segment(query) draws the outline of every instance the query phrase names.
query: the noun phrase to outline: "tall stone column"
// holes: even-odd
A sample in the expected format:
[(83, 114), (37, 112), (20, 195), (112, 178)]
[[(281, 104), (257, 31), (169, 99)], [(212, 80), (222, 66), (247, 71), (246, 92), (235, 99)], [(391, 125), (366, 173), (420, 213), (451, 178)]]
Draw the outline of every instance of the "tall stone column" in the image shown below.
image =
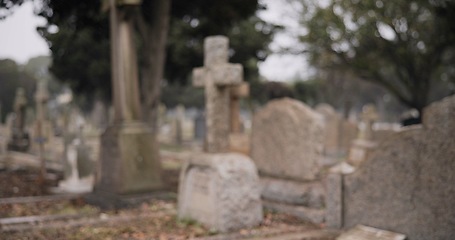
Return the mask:
[(110, 0), (111, 55), (113, 96), (114, 110), (115, 114), (113, 124), (106, 129), (101, 138), (101, 151), (95, 186), (95, 194), (107, 194), (107, 200), (124, 195), (147, 192), (160, 189), (162, 185), (161, 178), (161, 168), (157, 141), (152, 129), (141, 121), (138, 80), (138, 69), (133, 27), (134, 10), (141, 2), (136, 0), (122, 1)]

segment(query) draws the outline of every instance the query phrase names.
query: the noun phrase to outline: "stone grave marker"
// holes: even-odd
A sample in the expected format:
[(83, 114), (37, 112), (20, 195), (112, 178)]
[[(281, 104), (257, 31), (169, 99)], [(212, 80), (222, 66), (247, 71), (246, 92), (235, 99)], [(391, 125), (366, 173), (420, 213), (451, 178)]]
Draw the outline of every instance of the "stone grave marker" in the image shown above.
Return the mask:
[(63, 181), (59, 182), (59, 189), (65, 192), (75, 193), (79, 193), (90, 192), (93, 190), (94, 178), (94, 161), (90, 157), (90, 147), (85, 144), (85, 138), (83, 135), (83, 125), (80, 125), (79, 132), (76, 137), (72, 139), (70, 143), (66, 147), (66, 152), (65, 150), (67, 164), (66, 165), (66, 172), (65, 177)]
[(377, 144), (373, 139), (373, 123), (378, 119), (378, 115), (374, 106), (375, 105), (365, 105), (362, 110), (361, 119), (362, 119), (363, 127), (360, 129), (358, 137), (352, 144), (347, 161), (350, 164), (354, 166), (358, 166), (367, 159), (368, 159), (375, 148), (376, 148)]
[(240, 117), (240, 98), (249, 96), (249, 84), (245, 82), (241, 84), (231, 87), (230, 96), (230, 130), (229, 141), (230, 151), (237, 152), (249, 155), (250, 151), (250, 135), (244, 132), (244, 131)]
[(205, 54), (204, 67), (193, 70), (193, 83), (197, 86), (205, 85), (206, 91), (207, 130), (206, 135), (207, 153), (194, 155), (190, 157), (182, 168), (180, 176), (178, 198), (178, 219), (193, 219), (217, 231), (226, 232), (254, 226), (259, 224), (262, 220), (263, 216), (260, 194), (260, 187), (256, 167), (250, 158), (245, 155), (234, 153), (228, 153), (229, 117), (229, 86), (241, 82), (242, 67), (238, 65), (232, 65), (227, 63), (228, 56), (227, 51), (228, 39), (222, 36), (206, 37), (204, 44)]
[(345, 156), (349, 151), (353, 140), (355, 140), (358, 134), (357, 125), (345, 119), (338, 113), (335, 110), (331, 105), (325, 104), (318, 104), (315, 109), (316, 111), (324, 116), (325, 127), (324, 149), (324, 153), (326, 157), (338, 159)]
[(341, 178), (331, 183), (343, 191), (339, 198), (327, 198), (328, 201), (334, 201), (326, 204), (340, 210), (341, 222), (335, 223), (330, 223), (326, 225), (336, 225), (348, 228), (361, 224), (404, 234), (410, 239), (414, 240), (435, 239), (450, 239), (455, 236), (454, 219), (455, 207), (453, 200), (455, 196), (455, 160), (455, 96), (450, 96), (425, 108), (423, 112), (423, 120), (422, 125), (408, 127), (390, 137), (387, 141), (383, 141), (366, 161), (351, 174), (340, 174)]
[(204, 44), (204, 67), (197, 68), (193, 70), (193, 85), (197, 87), (205, 87), (206, 119), (206, 132), (205, 147), (207, 152), (227, 152), (229, 149), (229, 134), (230, 130), (229, 115), (229, 105), (231, 86), (241, 84), (243, 79), (243, 67), (239, 64), (232, 64), (228, 63), (228, 39), (223, 36), (213, 36), (205, 39)]
[(256, 164), (261, 177), (262, 195), (265, 207), (282, 212), (288, 213), (316, 223), (323, 223), (325, 214), (323, 208), (325, 196), (321, 163), (323, 159), (324, 135), (324, 127), (323, 116), (301, 102), (287, 98), (271, 101), (263, 108), (256, 112), (253, 118), (251, 157)]
[(287, 98), (284, 99), (271, 101), (262, 109), (255, 114), (253, 120), (251, 155), (258, 168), (259, 172), (267, 175), (299, 180), (303, 181), (316, 180), (321, 168), (319, 164), (323, 157), (324, 133), (323, 117), (309, 107), (298, 101)]
[(203, 111), (198, 111), (194, 120), (194, 135), (196, 140), (203, 140), (206, 132), (205, 115)]
[(30, 145), (29, 133), (25, 129), (26, 112), (27, 100), (25, 94), (25, 90), (22, 88), (17, 88), (16, 93), (14, 104), (14, 108), (15, 118), (13, 122), (11, 138), (8, 144), (8, 150), (19, 151), (24, 152), (28, 150)]
[(342, 234), (338, 237), (337, 236), (336, 240), (405, 240), (406, 236), (402, 234), (396, 233), (389, 231), (379, 229), (361, 225), (358, 225), (353, 228)]
[(221, 232), (225, 232), (259, 224), (262, 220), (262, 207), (260, 201), (259, 179), (254, 164), (247, 156), (235, 153), (226, 153), (224, 154), (198, 154), (193, 156), (186, 162), (181, 171), (179, 189), (179, 209), (178, 214), (180, 219), (194, 219), (209, 227)]
[(175, 141), (178, 145), (182, 145), (183, 141), (183, 126), (185, 119), (185, 107), (182, 105), (180, 104), (176, 107), (175, 112)]
[(115, 205), (122, 205), (126, 196), (162, 189), (161, 168), (157, 139), (152, 129), (142, 122), (141, 107), (139, 99), (138, 70), (136, 51), (133, 35), (134, 25), (131, 11), (124, 7), (125, 4), (139, 5), (140, 1), (119, 2), (111, 0), (109, 7), (110, 14), (112, 77), (114, 114), (114, 121), (101, 136), (101, 144), (100, 159), (95, 183), (94, 192), (90, 197), (91, 202), (108, 207)]

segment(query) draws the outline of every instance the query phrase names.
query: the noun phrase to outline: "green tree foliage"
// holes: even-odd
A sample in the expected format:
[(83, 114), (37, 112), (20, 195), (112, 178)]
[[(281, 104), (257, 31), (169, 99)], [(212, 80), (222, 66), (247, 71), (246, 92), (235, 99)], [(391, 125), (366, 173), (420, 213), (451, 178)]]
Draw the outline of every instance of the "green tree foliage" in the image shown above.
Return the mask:
[(328, 72), (332, 71), (336, 72), (343, 71), (356, 77), (379, 84), (386, 89), (401, 102), (409, 107), (416, 109), (420, 112), (428, 103), (449, 94), (447, 90), (454, 86), (449, 83), (454, 80), (455, 44), (455, 37), (453, 16), (455, 3), (446, 1), (408, 0), (385, 1), (381, 0), (330, 0), (324, 3), (306, 0), (296, 0), (301, 4), (302, 14), (301, 23), (305, 30), (300, 39), (305, 46), (311, 64), (321, 71)]
[[(226, 35), (230, 38), (232, 51), (231, 61), (243, 64), (245, 68), (245, 78), (249, 80), (258, 78), (257, 62), (265, 59), (269, 53), (267, 47), (272, 37), (275, 27), (264, 22), (254, 16), (256, 11), (262, 7), (258, 4), (257, 0), (224, 0), (220, 1), (200, 0), (195, 1), (173, 0), (171, 6), (169, 16), (169, 32), (166, 50), (165, 79), (172, 83), (176, 82), (183, 85), (187, 84), (191, 71), (194, 67), (202, 65), (203, 54), (202, 49), (203, 38), (210, 35)], [(45, 0), (38, 14), (48, 19), (48, 25), (40, 28), (40, 32), (49, 43), (54, 61), (51, 70), (58, 78), (67, 83), (77, 94), (82, 92), (85, 97), (96, 96), (106, 99), (110, 99), (109, 33), (108, 14), (101, 11), (102, 6), (101, 1), (79, 0), (60, 1), (56, 0)], [(142, 82), (145, 86), (155, 76), (147, 76), (147, 70), (158, 71), (152, 67), (157, 65), (157, 61), (153, 60), (153, 55), (157, 54), (155, 49), (158, 45), (146, 45), (150, 42), (159, 37), (152, 34), (155, 28), (165, 28), (166, 24), (158, 25), (156, 14), (152, 11), (159, 4), (168, 0), (144, 0), (138, 12), (138, 18), (136, 22), (138, 35), (139, 55)], [(17, 0), (0, 0), (0, 8), (7, 9), (24, 1)], [(161, 13), (160, 19), (165, 18), (165, 13)], [(158, 86), (163, 85), (155, 81)]]

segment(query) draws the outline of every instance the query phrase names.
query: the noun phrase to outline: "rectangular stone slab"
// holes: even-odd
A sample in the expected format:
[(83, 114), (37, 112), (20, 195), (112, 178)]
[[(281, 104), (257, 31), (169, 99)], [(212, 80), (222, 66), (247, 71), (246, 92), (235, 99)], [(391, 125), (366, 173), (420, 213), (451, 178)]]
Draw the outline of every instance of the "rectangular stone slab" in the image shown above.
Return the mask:
[(405, 235), (389, 231), (379, 229), (362, 225), (357, 225), (355, 227), (340, 235), (336, 240), (366, 240), (364, 239), (373, 240), (402, 240), (407, 239)]

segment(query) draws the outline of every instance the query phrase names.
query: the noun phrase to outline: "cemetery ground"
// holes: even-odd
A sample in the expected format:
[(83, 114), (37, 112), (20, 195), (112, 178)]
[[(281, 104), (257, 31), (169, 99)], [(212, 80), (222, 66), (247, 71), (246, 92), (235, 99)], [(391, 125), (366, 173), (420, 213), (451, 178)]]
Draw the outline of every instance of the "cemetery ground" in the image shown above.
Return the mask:
[(221, 234), (206, 228), (192, 220), (177, 220), (176, 194), (181, 163), (180, 157), (185, 155), (186, 151), (180, 147), (170, 146), (164, 146), (162, 154), (163, 176), (166, 188), (170, 194), (156, 198), (152, 198), (137, 205), (124, 209), (102, 210), (97, 207), (87, 204), (81, 194), (53, 194), (47, 189), (57, 185), (58, 180), (62, 178), (62, 174), (58, 172), (49, 172), (45, 190), (38, 183), (39, 174), (38, 169), (24, 168), (0, 170), (0, 239), (282, 239), (298, 237), (298, 239), (317, 239), (324, 240), (334, 239), (334, 234), (320, 229), (322, 227), (285, 214), (265, 210), (264, 219), (260, 226), (250, 229), (242, 229), (238, 231), (226, 234)]

